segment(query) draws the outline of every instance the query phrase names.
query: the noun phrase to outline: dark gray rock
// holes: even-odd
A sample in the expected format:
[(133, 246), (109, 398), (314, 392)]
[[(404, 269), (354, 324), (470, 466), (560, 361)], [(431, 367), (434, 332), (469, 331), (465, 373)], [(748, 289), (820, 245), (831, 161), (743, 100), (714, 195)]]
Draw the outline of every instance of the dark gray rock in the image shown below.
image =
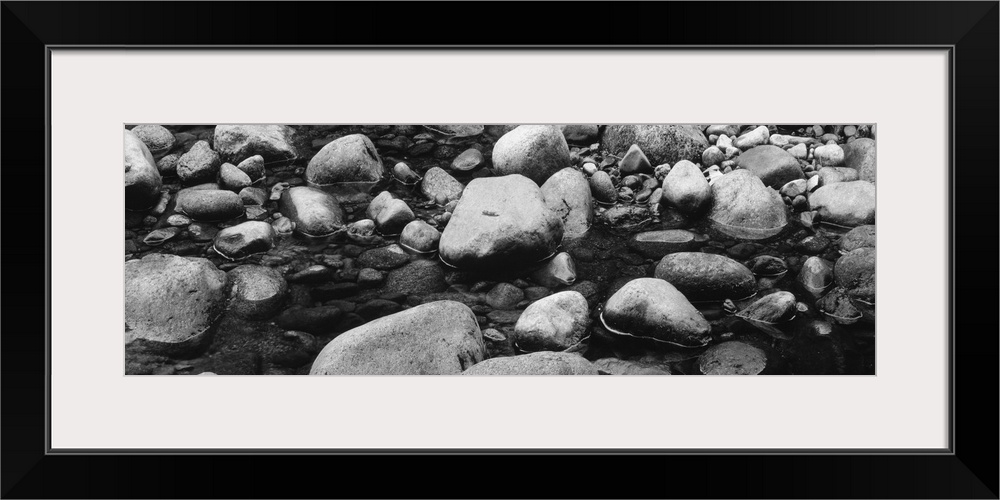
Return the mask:
[(444, 272), (438, 264), (432, 261), (424, 260), (416, 260), (402, 267), (389, 272), (382, 290), (409, 295), (440, 292), (447, 288), (447, 284), (444, 278)]
[(188, 185), (193, 185), (201, 183), (214, 182), (217, 178), (222, 161), (220, 157), (209, 145), (206, 141), (198, 141), (190, 150), (179, 158), (177, 166), (177, 174), (183, 184)]
[(752, 272), (742, 264), (725, 256), (699, 252), (679, 252), (665, 255), (656, 266), (654, 277), (668, 281), (690, 301), (721, 301), (726, 299), (743, 300), (753, 296), (756, 291), (756, 281)]

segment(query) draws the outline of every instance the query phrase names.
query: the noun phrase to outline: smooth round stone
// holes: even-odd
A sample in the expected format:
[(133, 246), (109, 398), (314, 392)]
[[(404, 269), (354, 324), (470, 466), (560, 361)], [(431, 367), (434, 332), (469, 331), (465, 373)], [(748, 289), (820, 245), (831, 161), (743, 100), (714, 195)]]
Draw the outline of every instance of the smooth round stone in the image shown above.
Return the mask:
[(202, 345), (207, 340), (211, 325), (225, 308), (227, 277), (225, 273), (217, 269), (209, 260), (201, 258), (189, 258), (166, 254), (151, 254), (139, 259), (128, 260), (125, 264), (125, 344), (136, 342), (136, 346), (146, 350), (169, 354), (184, 352)]
[(845, 156), (844, 151), (840, 145), (832, 144), (817, 147), (813, 152), (815, 158), (819, 164), (825, 167), (833, 167), (841, 165), (844, 161)]
[(421, 191), (426, 198), (439, 204), (444, 205), (452, 201), (458, 200), (462, 197), (465, 187), (445, 170), (439, 167), (431, 167), (425, 174), (421, 184)]
[(581, 356), (571, 353), (542, 351), (523, 355), (492, 358), (476, 364), (464, 371), (461, 375), (595, 375), (599, 375), (598, 368), (592, 363)]
[(807, 160), (809, 152), (807, 145), (803, 143), (800, 143), (787, 150), (793, 157), (799, 160)]
[(499, 175), (520, 174), (530, 179), (540, 186), (552, 175), (562, 169), (571, 167), (568, 145), (562, 132), (558, 127), (547, 125), (521, 125), (502, 136), (494, 145), (492, 156), (493, 167)]
[(687, 347), (698, 347), (707, 344), (711, 338), (710, 334), (711, 328), (708, 322), (680, 291), (667, 281), (656, 278), (638, 278), (628, 282), (611, 296), (606, 303), (601, 318), (605, 327), (614, 333), (650, 339)]
[(593, 163), (585, 163), (582, 167), (583, 172), (589, 177), (593, 175), (598, 172), (598, 167)]
[(751, 321), (772, 325), (786, 322), (794, 318), (797, 313), (795, 296), (789, 292), (782, 291), (767, 295), (759, 299), (737, 314), (738, 317)]
[(512, 309), (524, 298), (523, 290), (509, 283), (499, 283), (486, 294), (486, 301), (489, 306), (495, 309), (507, 310)]
[(434, 227), (421, 220), (414, 220), (406, 225), (400, 234), (399, 245), (406, 250), (421, 254), (425, 254), (437, 251), (439, 242), (442, 234)]
[(758, 375), (766, 369), (767, 359), (766, 354), (760, 349), (745, 343), (737, 341), (729, 341), (710, 347), (699, 358), (699, 370), (706, 375)]
[(345, 219), (344, 213), (335, 197), (317, 188), (304, 186), (296, 186), (283, 191), (279, 203), (279, 210), (283, 216), (291, 219), (295, 226), (295, 230), (301, 234), (311, 237), (324, 237), (332, 234), (343, 227)]
[(777, 235), (783, 230), (787, 223), (785, 206), (778, 192), (765, 186), (758, 177), (746, 170), (740, 169), (724, 175), (711, 184), (713, 202), (708, 216), (717, 230), (733, 237), (749, 240), (763, 239)]
[(712, 190), (700, 169), (694, 164), (683, 159), (673, 166), (663, 181), (663, 200), (681, 212), (691, 214), (698, 213), (707, 207), (711, 201)]
[(846, 167), (823, 167), (818, 170), (817, 174), (821, 179), (821, 184), (825, 185), (840, 182), (847, 182), (859, 180), (859, 176), (856, 170)]
[(871, 182), (860, 180), (859, 181), (841, 182), (828, 185), (824, 184), (809, 196), (810, 209), (818, 212), (822, 222), (842, 226), (851, 227), (875, 223), (876, 197), (875, 186)]
[(593, 197), (599, 202), (605, 204), (612, 204), (617, 200), (618, 194), (610, 175), (606, 172), (602, 171), (598, 171), (590, 177), (589, 182)]
[(458, 155), (452, 162), (451, 166), (452, 170), (463, 172), (469, 172), (477, 170), (485, 165), (485, 159), (481, 151), (474, 148), (470, 148)]
[(707, 166), (720, 165), (726, 158), (724, 151), (717, 146), (711, 146), (704, 151), (702, 155), (702, 165)]
[(876, 180), (876, 151), (875, 140), (868, 138), (860, 138), (840, 147), (845, 151), (843, 166), (857, 170), (859, 175), (860, 179), (874, 183)]
[(231, 191), (212, 189), (184, 189), (177, 194), (176, 203), (176, 210), (181, 213), (199, 221), (223, 221), (239, 217), (244, 215), (244, 205), (238, 194)]
[(251, 156), (259, 155), (267, 162), (285, 161), (295, 159), (298, 155), (293, 143), (294, 128), (284, 125), (216, 125), (214, 132), (213, 144), (219, 153), (226, 161), (234, 163), (240, 162)]
[(131, 130), (147, 147), (154, 158), (160, 158), (172, 149), (175, 143), (175, 137), (171, 132), (161, 125), (144, 124), (138, 125)]
[(124, 136), (125, 202), (125, 207), (130, 210), (145, 210), (155, 206), (160, 199), (162, 182), (160, 172), (152, 155), (145, 143), (131, 131), (125, 129)]
[(396, 199), (395, 195), (388, 191), (383, 191), (376, 195), (369, 204), (366, 210), (367, 219), (376, 219), (383, 209), (388, 205), (389, 201)]
[(393, 199), (388, 201), (376, 217), (375, 221), (381, 233), (387, 235), (392, 235), (399, 234), (406, 225), (414, 220), (415, 216), (406, 202), (400, 199)]
[(229, 190), (238, 193), (243, 189), (249, 187), (252, 183), (250, 177), (244, 172), (239, 169), (235, 166), (229, 163), (225, 163), (220, 167), (219, 178), (219, 184), (222, 189)]
[(561, 351), (569, 348), (583, 341), (590, 323), (587, 299), (577, 291), (564, 291), (537, 300), (526, 308), (515, 325), (514, 334), (514, 342), (523, 351)]
[(736, 162), (739, 167), (749, 171), (761, 179), (765, 186), (778, 189), (791, 181), (804, 178), (803, 172), (796, 158), (780, 147), (769, 145), (763, 145), (748, 150), (739, 155)]
[(363, 134), (352, 134), (332, 141), (323, 147), (309, 162), (305, 171), (304, 178), (309, 186), (321, 188), (337, 195), (339, 202), (350, 203), (369, 200), (368, 192), (385, 174), (383, 163), (370, 139)]
[(227, 273), (230, 286), (230, 298), (228, 309), (241, 316), (252, 319), (263, 319), (271, 316), (279, 310), (285, 300), (288, 287), (286, 281), (277, 270), (269, 267), (254, 265), (243, 265), (233, 269)]
[(750, 260), (746, 265), (754, 275), (764, 277), (777, 277), (786, 274), (788, 269), (786, 262), (780, 258), (768, 255), (761, 255)]
[(829, 289), (834, 284), (833, 266), (830, 262), (816, 256), (812, 256), (805, 261), (797, 277), (797, 284), (808, 293), (815, 298), (819, 297)]
[(388, 246), (367, 250), (359, 256), (357, 261), (360, 266), (383, 270), (394, 269), (399, 267), (409, 262), (410, 258), (403, 248), (395, 244)]
[(542, 194), (546, 205), (552, 211), (563, 221), (564, 231), (564, 238), (570, 239), (582, 236), (589, 230), (593, 221), (593, 201), (588, 181), (578, 170), (571, 168), (565, 168), (552, 175), (541, 187)]
[(624, 174), (632, 174), (642, 172), (653, 173), (653, 168), (648, 159), (641, 149), (637, 144), (632, 144), (619, 162), (619, 169)]
[(845, 254), (858, 248), (868, 247), (875, 248), (876, 234), (876, 225), (861, 225), (849, 231), (840, 238), (838, 245), (839, 245), (840, 253)]
[(213, 249), (221, 255), (229, 259), (241, 259), (253, 254), (265, 252), (273, 248), (275, 233), (270, 223), (260, 221), (249, 221), (223, 229), (214, 237)]
[(576, 267), (571, 255), (567, 252), (560, 252), (538, 269), (534, 271), (530, 274), (530, 279), (539, 285), (551, 288), (563, 286), (572, 285), (576, 279)]
[(711, 145), (699, 126), (693, 125), (608, 125), (604, 131), (601, 141), (602, 149), (616, 155), (624, 155), (633, 144), (641, 148), (651, 165), (673, 164), (681, 160), (688, 160), (692, 162), (699, 162), (703, 151)]
[(683, 229), (671, 229), (636, 233), (629, 239), (628, 246), (647, 257), (655, 259), (661, 258), (668, 254), (696, 250), (701, 244), (697, 234)]
[(484, 360), (486, 356), (485, 344), (474, 313), (466, 305), (452, 301), (437, 301), (424, 304), (376, 319), (339, 335), (326, 345), (317, 357), (310, 370), (310, 375), (393, 375), (458, 374)]
[(623, 360), (615, 358), (604, 358), (593, 361), (600, 371), (612, 375), (671, 375), (671, 372), (667, 366), (650, 362)]
[(183, 155), (179, 158), (177, 166), (177, 174), (183, 184), (189, 185), (216, 181), (222, 162), (220, 156), (212, 149), (206, 141), (198, 141)]
[(851, 298), (869, 303), (874, 303), (876, 294), (876, 249), (869, 247), (861, 247), (847, 253), (835, 261), (834, 270), (834, 275), (837, 285), (846, 291)]
[(741, 263), (722, 255), (699, 252), (679, 252), (665, 255), (657, 265), (654, 271), (654, 277), (668, 282), (690, 301), (721, 301), (726, 299), (741, 300), (751, 297), (756, 293), (756, 281), (752, 272)]
[(264, 158), (260, 155), (255, 155), (241, 161), (237, 166), (237, 168), (248, 176), (252, 184), (256, 184), (264, 180), (266, 176), (266, 170)]
[(741, 150), (745, 151), (758, 146), (766, 144), (770, 137), (769, 129), (765, 126), (762, 125), (740, 136), (733, 140), (733, 146)]
[(411, 167), (404, 162), (397, 162), (392, 169), (392, 175), (396, 180), (405, 185), (414, 185), (422, 179), (420, 175), (413, 171)]
[(167, 219), (167, 224), (174, 227), (181, 227), (188, 226), (192, 221), (189, 217), (179, 214), (170, 215)]

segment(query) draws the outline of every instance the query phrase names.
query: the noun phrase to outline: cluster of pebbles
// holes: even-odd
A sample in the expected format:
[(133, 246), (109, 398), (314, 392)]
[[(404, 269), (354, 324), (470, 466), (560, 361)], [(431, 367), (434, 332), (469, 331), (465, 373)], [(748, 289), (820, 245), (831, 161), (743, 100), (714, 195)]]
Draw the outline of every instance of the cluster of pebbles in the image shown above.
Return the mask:
[(125, 129), (125, 337), (127, 374), (510, 374), (874, 374), (875, 262), (875, 127), (866, 125), (790, 126), (744, 125), (483, 125), (307, 126), (259, 125), (179, 126), (139, 125)]

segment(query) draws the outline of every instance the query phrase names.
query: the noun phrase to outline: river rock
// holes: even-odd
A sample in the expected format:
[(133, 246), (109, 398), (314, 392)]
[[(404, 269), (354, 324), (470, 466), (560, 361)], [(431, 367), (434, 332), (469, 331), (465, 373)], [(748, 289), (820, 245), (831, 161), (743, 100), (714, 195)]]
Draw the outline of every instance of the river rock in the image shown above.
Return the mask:
[(876, 153), (875, 140), (868, 138), (860, 138), (841, 146), (845, 153), (843, 166), (856, 169), (861, 180), (875, 183), (876, 179)]
[(595, 365), (581, 356), (573, 353), (541, 351), (522, 355), (492, 358), (481, 362), (464, 371), (461, 375), (599, 375), (599, 371)]
[(727, 124), (729, 125), (709, 125), (705, 130), (705, 135), (714, 135), (719, 136), (726, 135), (731, 137), (735, 136), (739, 133), (740, 127), (739, 125)]
[(730, 236), (751, 240), (767, 238), (780, 233), (787, 223), (785, 206), (777, 191), (767, 188), (758, 177), (746, 170), (739, 169), (724, 175), (711, 184), (713, 202), (708, 217), (714, 224), (715, 228)]
[(216, 149), (226, 162), (239, 163), (252, 156), (259, 155), (267, 162), (288, 161), (294, 160), (298, 155), (293, 143), (294, 130), (288, 125), (219, 125), (215, 127), (213, 143)]
[(767, 144), (770, 136), (769, 129), (765, 126), (762, 125), (738, 137), (733, 140), (733, 146), (743, 151), (746, 151), (755, 147)]
[(323, 348), (311, 367), (310, 375), (441, 375), (458, 374), (484, 360), (486, 356), (485, 344), (474, 313), (465, 305), (451, 301), (437, 301), (424, 304), (377, 319), (339, 335)]
[(407, 295), (435, 293), (445, 290), (448, 286), (445, 280), (444, 273), (439, 264), (429, 260), (416, 260), (389, 272), (383, 287), (385, 291)]
[(493, 167), (499, 175), (521, 174), (541, 186), (552, 174), (571, 166), (568, 146), (565, 138), (558, 127), (547, 125), (521, 125), (502, 136), (495, 144), (492, 153)]
[(823, 185), (831, 184), (839, 182), (847, 182), (859, 180), (858, 172), (856, 170), (846, 167), (823, 167), (818, 170), (817, 174), (821, 179), (820, 184)]
[(179, 158), (177, 166), (177, 174), (183, 184), (192, 185), (201, 183), (214, 182), (217, 178), (222, 161), (219, 155), (213, 151), (207, 142), (202, 140), (194, 144), (189, 151)]
[(876, 199), (876, 191), (873, 183), (862, 180), (843, 182), (820, 186), (809, 198), (810, 209), (818, 212), (822, 222), (849, 227), (875, 223)]
[(619, 169), (621, 173), (628, 175), (642, 172), (653, 173), (653, 168), (646, 156), (638, 145), (633, 144), (628, 150), (619, 162)]
[(249, 221), (223, 229), (214, 237), (213, 249), (221, 255), (229, 259), (240, 259), (252, 254), (265, 252), (271, 249), (274, 244), (275, 233), (270, 223), (259, 221)]
[(603, 358), (594, 361), (594, 365), (602, 372), (612, 375), (672, 375), (668, 366), (651, 362), (641, 361), (623, 360), (615, 358)]
[(749, 171), (761, 179), (766, 186), (778, 189), (791, 181), (805, 178), (797, 160), (791, 154), (779, 147), (770, 145), (761, 145), (745, 151), (737, 157), (737, 165)]
[(783, 323), (794, 318), (798, 312), (796, 306), (796, 297), (790, 292), (782, 291), (769, 294), (757, 300), (738, 313), (737, 316), (744, 319), (770, 325)]
[(370, 139), (363, 134), (352, 134), (334, 140), (324, 146), (309, 162), (306, 168), (304, 178), (310, 186), (322, 188), (338, 195), (339, 201), (348, 202), (364, 201), (368, 199), (368, 190), (380, 180), (385, 173), (383, 163)]
[(673, 164), (681, 160), (688, 160), (692, 162), (699, 162), (703, 151), (711, 145), (699, 126), (691, 125), (609, 125), (605, 130), (601, 142), (603, 149), (612, 154), (623, 155), (634, 143), (641, 149), (652, 165)]
[(798, 179), (787, 182), (778, 192), (783, 196), (788, 197), (793, 199), (801, 195), (805, 195), (808, 191), (808, 182), (804, 179)]
[(552, 175), (541, 187), (541, 191), (547, 206), (562, 220), (564, 229), (564, 238), (570, 239), (580, 237), (588, 231), (593, 221), (593, 202), (590, 185), (584, 175), (574, 168), (565, 168)]
[(234, 165), (225, 162), (220, 168), (219, 177), (219, 184), (221, 189), (229, 190), (238, 193), (243, 189), (251, 186), (252, 182), (249, 176)]
[(266, 171), (265, 162), (262, 155), (255, 155), (241, 161), (237, 166), (238, 169), (246, 174), (251, 181), (252, 184), (256, 184), (264, 180), (266, 176)]
[(406, 250), (422, 254), (436, 252), (440, 240), (441, 234), (437, 229), (423, 221), (419, 220), (414, 220), (407, 224), (403, 229), (400, 235), (399, 245)]
[(481, 151), (474, 148), (470, 148), (461, 153), (452, 161), (451, 166), (452, 170), (463, 172), (469, 172), (477, 170), (485, 165), (486, 161)]
[(421, 191), (429, 200), (437, 202), (440, 205), (445, 205), (452, 201), (459, 200), (463, 195), (464, 186), (446, 171), (439, 167), (433, 167), (426, 172), (421, 184)]
[(590, 323), (587, 299), (577, 291), (564, 291), (539, 299), (526, 308), (515, 325), (514, 334), (514, 342), (521, 349), (527, 351), (560, 351), (565, 350), (581, 342), (585, 336)]
[(834, 275), (837, 285), (846, 291), (850, 299), (860, 300), (866, 303), (874, 303), (876, 288), (875, 284), (876, 278), (876, 249), (869, 247), (861, 247), (847, 253), (838, 259), (834, 266)]
[(593, 196), (597, 201), (603, 204), (612, 204), (617, 200), (618, 194), (610, 175), (606, 172), (602, 171), (598, 171), (591, 176), (589, 180), (590, 189)]
[(799, 143), (786, 151), (795, 158), (799, 160), (806, 160), (808, 157), (809, 150), (807, 145), (803, 143)]
[(524, 294), (522, 290), (513, 284), (507, 283), (498, 283), (487, 293), (485, 298), (488, 305), (494, 309), (507, 310), (514, 309), (516, 305), (524, 299)]
[(395, 269), (409, 262), (410, 257), (402, 247), (395, 244), (363, 251), (358, 257), (357, 263), (362, 267), (367, 267), (382, 270)]
[(176, 200), (176, 210), (181, 213), (199, 221), (223, 221), (239, 217), (244, 214), (244, 205), (239, 195), (231, 191), (212, 189), (189, 189), (179, 191)]
[(860, 320), (864, 315), (852, 301), (845, 290), (839, 287), (835, 287), (816, 302), (816, 307), (825, 314), (835, 323), (847, 325), (853, 324)]
[(317, 188), (305, 186), (297, 186), (286, 190), (282, 193), (279, 203), (279, 210), (282, 215), (291, 219), (295, 226), (295, 230), (301, 234), (312, 237), (326, 237), (344, 226), (345, 220), (344, 213), (335, 197)]
[(840, 253), (845, 254), (858, 248), (867, 247), (875, 248), (876, 229), (876, 225), (861, 225), (852, 229), (842, 236), (838, 243), (839, 247)]
[(830, 287), (834, 283), (833, 268), (830, 262), (816, 256), (812, 256), (805, 261), (797, 277), (797, 284), (809, 294), (815, 298), (822, 296)]
[(227, 278), (225, 273), (217, 269), (209, 260), (201, 258), (189, 258), (166, 254), (151, 254), (139, 259), (128, 260), (125, 264), (125, 344), (136, 342), (135, 346), (160, 353), (173, 354), (184, 352), (201, 346), (207, 341), (211, 325), (225, 308)]
[(698, 365), (701, 373), (707, 375), (757, 375), (765, 370), (767, 363), (766, 354), (761, 349), (739, 341), (728, 341), (711, 347), (701, 354)]
[(534, 271), (530, 274), (530, 279), (540, 285), (552, 288), (561, 286), (572, 285), (575, 281), (577, 276), (575, 264), (571, 256), (568, 252), (560, 252), (538, 269)]
[(461, 268), (486, 268), (530, 265), (552, 255), (562, 240), (563, 232), (562, 221), (546, 207), (540, 188), (532, 181), (521, 175), (515, 174), (501, 177), (478, 178), (471, 181), (465, 191), (441, 237), (439, 249), (441, 259), (451, 266)]
[(239, 195), (244, 205), (256, 205), (260, 206), (265, 204), (268, 200), (268, 195), (266, 191), (260, 188), (254, 187), (247, 187), (239, 190)]
[(276, 269), (264, 266), (254, 265), (240, 265), (227, 273), (230, 290), (230, 298), (228, 309), (241, 316), (252, 319), (261, 319), (269, 317), (276, 313), (285, 301), (288, 287), (286, 281)]
[(589, 145), (594, 143), (598, 140), (599, 132), (599, 126), (595, 124), (572, 124), (570, 125), (562, 125), (560, 128), (567, 142), (572, 144)]
[(124, 134), (125, 201), (125, 207), (130, 210), (145, 210), (155, 206), (161, 197), (162, 180), (154, 159), (148, 148), (138, 136), (131, 131), (125, 129)]
[(704, 151), (702, 155), (702, 165), (708, 167), (708, 166), (719, 165), (726, 159), (726, 155), (723, 150), (716, 146), (711, 146)]
[(392, 199), (387, 202), (382, 210), (376, 216), (375, 221), (381, 233), (387, 235), (394, 235), (399, 234), (406, 225), (414, 220), (415, 216), (406, 202), (400, 199)]
[(175, 143), (175, 137), (171, 132), (161, 125), (144, 124), (138, 125), (131, 130), (148, 148), (154, 159), (160, 159), (172, 149)]
[(813, 152), (814, 157), (819, 165), (826, 167), (835, 167), (840, 165), (844, 162), (845, 154), (841, 146), (834, 144), (829, 144), (815, 148)]
[(699, 168), (694, 164), (686, 160), (682, 160), (673, 166), (663, 181), (663, 199), (682, 213), (694, 214), (703, 210), (710, 204), (712, 189)]
[(604, 324), (611, 331), (621, 334), (652, 339), (686, 347), (696, 347), (704, 345), (711, 339), (709, 323), (678, 289), (665, 280), (656, 278), (640, 278), (629, 281), (608, 299), (601, 317)]
[(664, 256), (657, 265), (654, 271), (654, 277), (668, 281), (690, 301), (721, 301), (726, 299), (739, 300), (747, 299), (756, 293), (756, 281), (752, 272), (742, 264), (726, 256), (699, 252), (678, 252)]
[(668, 254), (676, 252), (682, 252), (694, 250), (702, 244), (696, 233), (682, 229), (671, 229), (667, 230), (649, 231), (634, 234), (628, 241), (628, 246), (648, 258), (659, 259)]

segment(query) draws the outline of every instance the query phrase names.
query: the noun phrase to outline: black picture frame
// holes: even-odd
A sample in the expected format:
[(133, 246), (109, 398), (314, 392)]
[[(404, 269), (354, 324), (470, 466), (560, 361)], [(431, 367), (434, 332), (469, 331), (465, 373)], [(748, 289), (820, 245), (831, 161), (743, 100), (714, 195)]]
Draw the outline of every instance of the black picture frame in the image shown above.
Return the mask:
[[(513, 497), (866, 498), (998, 498), (997, 316), (996, 255), (998, 116), (998, 52), (1000, 4), (993, 2), (858, 2), (550, 3), (492, 3), (148, 2), (2, 2), (3, 125), (4, 213), (9, 229), (3, 251), (9, 270), (3, 294), (6, 330), (2, 336), (2, 498), (202, 498), (423, 497)], [(491, 453), (372, 453), (357, 455), (218, 453), (51, 454), (47, 439), (48, 252), (48, 57), (51, 50), (129, 46), (205, 48), (376, 46), (450, 46), (457, 39), (466, 47), (582, 47), (591, 49), (697, 47), (867, 48), (948, 47), (951, 61), (952, 200), (951, 226), (952, 410), (951, 447), (947, 453), (756, 454), (735, 452), (669, 454)], [(358, 481), (373, 472), (382, 482)], [(616, 40), (616, 45), (594, 45), (606, 39)], [(22, 234), (24, 227), (37, 229), (30, 237)]]

